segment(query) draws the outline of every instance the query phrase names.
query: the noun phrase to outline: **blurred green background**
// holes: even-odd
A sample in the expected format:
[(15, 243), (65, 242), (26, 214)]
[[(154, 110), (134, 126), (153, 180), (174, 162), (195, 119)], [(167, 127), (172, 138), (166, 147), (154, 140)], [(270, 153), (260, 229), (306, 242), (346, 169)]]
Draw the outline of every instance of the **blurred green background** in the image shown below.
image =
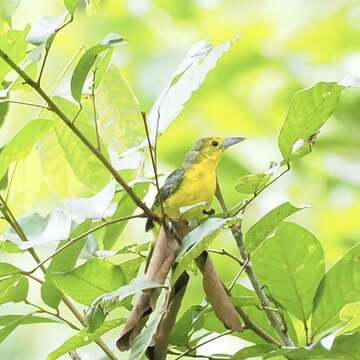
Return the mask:
[[(227, 153), (219, 168), (219, 176), (227, 201), (233, 205), (241, 199), (233, 188), (237, 179), (244, 174), (267, 170), (270, 161), (279, 161), (281, 157), (277, 147), (277, 137), (291, 97), (295, 91), (321, 81), (340, 81), (347, 77), (360, 76), (360, 5), (358, 1), (342, 0), (266, 0), (183, 0), (179, 1), (157, 0), (96, 0), (86, 8), (85, 4), (77, 11), (75, 21), (57, 37), (49, 58), (44, 79), (44, 87), (50, 89), (64, 66), (82, 45), (92, 46), (110, 32), (120, 33), (129, 40), (128, 44), (116, 51), (114, 62), (121, 67), (126, 78), (140, 101), (142, 109), (149, 110), (154, 100), (163, 89), (190, 46), (201, 39), (208, 38), (218, 43), (240, 34), (240, 38), (210, 73), (205, 82), (186, 105), (184, 110), (161, 138), (159, 144), (160, 172), (165, 174), (181, 164), (184, 154), (198, 138), (211, 135), (231, 136), (240, 135), (249, 139)], [(360, 238), (360, 90), (352, 89), (344, 92), (337, 110), (321, 131), (312, 153), (294, 164), (293, 171), (261, 195), (249, 208), (245, 217), (245, 229), (269, 210), (287, 200), (297, 205), (304, 204), (312, 207), (297, 214), (292, 219), (313, 231), (323, 245), (328, 267)], [(51, 190), (44, 180), (47, 170), (36, 148), (28, 158), (18, 163), (9, 198), (19, 216), (36, 211), (44, 212), (60, 199), (86, 193), (69, 168), (58, 168), (59, 177)], [(58, 325), (27, 325), (20, 328), (0, 346), (1, 359), (28, 360), (44, 359), (46, 355), (73, 332)], [(65, 11), (61, 0), (22, 0), (14, 18), (13, 28), (21, 28), (45, 15), (58, 16)], [(0, 146), (38, 112), (13, 105), (4, 126), (0, 130)], [(236, 266), (220, 256), (213, 256), (224, 282), (230, 282), (236, 271)], [(196, 276), (191, 282), (185, 304), (197, 304), (203, 297), (200, 277)], [(137, 221), (128, 227), (123, 241), (129, 242), (143, 240), (143, 221)], [(213, 245), (214, 249), (224, 247), (236, 253), (231, 236), (221, 235)], [(102, 358), (95, 347), (89, 347), (80, 351), (83, 360)], [(23, 310), (23, 304), (1, 306), (1, 314)], [(238, 349), (236, 341), (227, 341), (227, 349)], [(28, 263), (27, 257), (16, 255), (16, 261)], [(32, 297), (38, 298), (38, 287), (32, 289)]]

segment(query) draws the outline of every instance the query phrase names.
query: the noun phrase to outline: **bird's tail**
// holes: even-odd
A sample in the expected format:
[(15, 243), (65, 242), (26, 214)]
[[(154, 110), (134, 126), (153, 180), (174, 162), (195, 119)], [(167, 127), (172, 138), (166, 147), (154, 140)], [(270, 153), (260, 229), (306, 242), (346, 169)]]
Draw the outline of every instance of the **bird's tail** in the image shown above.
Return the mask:
[(154, 223), (153, 219), (149, 217), (146, 222), (145, 228), (145, 232), (147, 232), (153, 228), (154, 227)]

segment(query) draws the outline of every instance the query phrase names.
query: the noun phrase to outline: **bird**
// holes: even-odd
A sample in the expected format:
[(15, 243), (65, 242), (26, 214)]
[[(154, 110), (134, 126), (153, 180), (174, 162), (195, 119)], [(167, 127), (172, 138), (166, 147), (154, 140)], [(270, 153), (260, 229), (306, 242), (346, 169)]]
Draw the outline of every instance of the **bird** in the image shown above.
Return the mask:
[[(206, 137), (197, 141), (187, 154), (181, 166), (172, 172), (166, 179), (164, 184), (159, 190), (150, 209), (158, 216), (162, 215), (160, 200), (161, 199), (165, 215), (172, 219), (194, 220), (199, 220), (206, 215), (210, 215), (214, 212), (210, 207), (215, 195), (217, 183), (216, 170), (219, 163), (226, 149), (244, 140), (244, 137)], [(145, 227), (146, 232), (154, 228), (154, 221), (150, 216), (147, 220)], [(183, 212), (189, 207), (189, 211)]]

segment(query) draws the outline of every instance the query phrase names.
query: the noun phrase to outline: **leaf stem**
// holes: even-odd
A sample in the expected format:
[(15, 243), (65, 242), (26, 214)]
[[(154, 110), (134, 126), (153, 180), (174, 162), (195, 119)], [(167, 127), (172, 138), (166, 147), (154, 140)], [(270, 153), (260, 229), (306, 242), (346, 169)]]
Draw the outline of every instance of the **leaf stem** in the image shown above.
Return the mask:
[(204, 345), (216, 340), (227, 335), (231, 334), (234, 331), (232, 330), (228, 330), (226, 331), (199, 344), (190, 348), (177, 356), (174, 360), (177, 360), (189, 354), (193, 351)]
[(98, 125), (97, 120), (96, 102), (95, 93), (95, 85), (97, 68), (96, 67), (93, 71), (93, 81), (91, 89), (92, 100), (93, 110), (94, 122), (96, 135), (97, 143), (97, 147), (99, 152), (101, 152), (101, 147), (99, 133)]
[(151, 218), (155, 221), (161, 224), (161, 221), (156, 214), (151, 211), (141, 200), (123, 178), (116, 170), (102, 153), (98, 151), (96, 147), (92, 143), (72, 122), (68, 117), (55, 103), (47, 94), (40, 85), (36, 82), (17, 65), (4, 51), (0, 49), (0, 57), (16, 72), (23, 78), (25, 82), (29, 85), (45, 100), (48, 105), (49, 109), (55, 113), (70, 129), (89, 150), (104, 166), (111, 174), (114, 178), (124, 189), (129, 195), (136, 205), (140, 208)]
[(237, 262), (240, 266), (243, 266), (243, 261), (238, 258), (225, 250), (225, 249), (218, 250), (216, 249), (208, 249), (206, 250), (210, 253), (218, 254), (219, 255), (223, 255), (228, 257), (232, 259)]
[(1, 101), (0, 102), (1, 103), (9, 103), (25, 105), (38, 108), (45, 109), (49, 110), (49, 109), (46, 105), (38, 104), (30, 102), (18, 100), (14, 100), (9, 99)]
[(159, 182), (158, 181), (157, 164), (156, 157), (157, 159), (156, 151), (156, 147), (153, 152), (153, 150), (150, 138), (149, 131), (147, 123), (146, 113), (145, 112), (141, 112), (141, 114), (144, 124), (147, 139), (148, 143), (148, 147), (150, 155), (154, 173), (157, 191), (158, 196), (162, 215), (163, 223), (165, 220), (165, 214), (163, 206), (163, 202), (160, 190)]

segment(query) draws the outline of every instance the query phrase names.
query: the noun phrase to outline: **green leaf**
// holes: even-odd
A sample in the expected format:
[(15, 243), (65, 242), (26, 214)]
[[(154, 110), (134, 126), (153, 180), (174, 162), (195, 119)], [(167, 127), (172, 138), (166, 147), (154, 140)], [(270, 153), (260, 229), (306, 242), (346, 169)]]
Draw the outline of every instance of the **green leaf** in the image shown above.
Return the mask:
[[(27, 45), (26, 37), (30, 27), (26, 26), (22, 31), (14, 30), (10, 30), (4, 35), (0, 35), (0, 49), (10, 58), (17, 64), (18, 64), (24, 59), (26, 55)], [(11, 69), (9, 65), (3, 61), (0, 61), (0, 83), (2, 82), (5, 76)]]
[(95, 300), (88, 310), (86, 314), (86, 320), (89, 331), (93, 331), (102, 324), (105, 318), (110, 311), (122, 305), (124, 300), (130, 296), (135, 294), (143, 290), (162, 287), (164, 286), (160, 284), (152, 281), (150, 281), (143, 277), (137, 277), (128, 284), (113, 292), (104, 295)]
[(10, 275), (17, 274), (21, 273), (20, 269), (19, 269), (13, 265), (8, 263), (0, 263), (0, 277), (5, 277)]
[(15, 12), (17, 9), (20, 2), (20, 0), (0, 0), (0, 18), (4, 19), (5, 21), (11, 25), (11, 23), (12, 17)]
[(100, 53), (113, 47), (117, 45), (123, 44), (126, 42), (122, 36), (115, 34), (109, 34), (97, 45), (92, 47), (85, 52), (80, 59), (73, 72), (71, 80), (71, 92), (73, 97), (77, 102), (81, 103), (81, 97), (84, 85), (87, 77), (91, 69), (94, 65), (97, 57)]
[[(107, 226), (103, 240), (104, 250), (112, 249), (116, 244), (121, 234), (126, 227), (127, 221), (124, 221)], [(111, 219), (116, 219), (118, 218), (132, 215), (136, 208), (136, 206), (133, 201), (127, 193), (124, 193), (121, 197), (118, 203), (117, 208)], [(147, 192), (149, 187), (149, 183), (138, 183), (133, 186), (133, 190), (140, 199), (144, 197)]]
[(340, 311), (346, 304), (360, 300), (360, 243), (358, 243), (347, 252), (324, 276), (318, 288), (314, 301), (314, 308), (312, 318), (312, 334), (316, 335), (328, 329), (334, 325), (340, 322), (338, 315)]
[[(203, 40), (193, 45), (189, 50), (184, 59), (180, 64), (166, 87), (157, 98), (148, 115), (148, 122), (151, 142), (154, 142), (157, 129), (159, 134), (163, 133), (182, 110), (185, 104), (190, 98), (193, 92), (196, 91), (205, 79), (208, 72), (215, 67), (218, 61), (230, 48), (233, 41), (230, 40), (216, 46), (213, 46), (208, 40)], [(147, 146), (146, 139), (142, 145)]]
[(178, 319), (172, 329), (169, 341), (170, 344), (180, 347), (185, 347), (189, 343), (192, 330), (194, 326), (194, 323), (198, 317), (200, 313), (204, 306), (198, 305), (194, 305), (187, 309), (182, 315), (179, 320)]
[(283, 305), (286, 310), (302, 321), (307, 320), (312, 310), (312, 305), (316, 290), (321, 279), (324, 274), (324, 256), (322, 248), (319, 242), (313, 234), (296, 224), (288, 222), (282, 222), (278, 227), (273, 237), (266, 240), (258, 249), (252, 260), (256, 272), (262, 284), (267, 286), (272, 296)]
[(28, 43), (38, 46), (47, 43), (53, 37), (55, 32), (64, 22), (68, 14), (64, 12), (64, 14), (58, 17), (46, 16), (41, 18), (36, 22), (32, 26), (27, 37)]
[(77, 6), (78, 6), (79, 0), (64, 0), (64, 5), (71, 15), (73, 15)]
[[(102, 134), (105, 141), (111, 145), (113, 149), (119, 154), (124, 155), (122, 160), (127, 160), (131, 154), (136, 156), (137, 147), (141, 141), (143, 141), (145, 137), (144, 127), (139, 102), (129, 84), (124, 77), (122, 73), (122, 69), (112, 64), (106, 72), (96, 94), (96, 99), (98, 107), (99, 118), (103, 124), (107, 126), (102, 126)], [(102, 62), (97, 66), (96, 80), (101, 78), (98, 75)], [(136, 147), (130, 155), (128, 152), (122, 154), (125, 150)], [(125, 166), (118, 166), (117, 161), (113, 161), (116, 168), (120, 170)]]
[(140, 360), (145, 353), (152, 340), (153, 336), (155, 333), (162, 317), (162, 313), (158, 313), (151, 320), (147, 327), (142, 330), (140, 334), (138, 334), (133, 343), (131, 347), (131, 351), (130, 353), (129, 360)]
[(91, 259), (82, 265), (69, 272), (62, 274), (52, 274), (50, 278), (51, 278), (59, 289), (79, 303), (86, 305), (90, 305), (93, 301), (101, 295), (114, 290), (126, 284), (131, 280), (129, 278), (134, 274), (134, 267), (137, 271), (139, 264), (139, 259), (134, 259), (119, 265), (115, 265), (105, 260), (99, 259)]
[(348, 356), (349, 356), (350, 359), (360, 359), (360, 333), (356, 332), (351, 334), (343, 335), (336, 337), (333, 343), (331, 350), (332, 353), (336, 353), (341, 354)]
[(6, 326), (10, 325), (19, 320), (21, 325), (31, 324), (42, 323), (58, 323), (62, 324), (62, 321), (41, 316), (36, 316), (31, 313), (32, 314), (20, 315), (4, 315), (0, 316), (0, 326)]
[(85, 328), (67, 340), (60, 346), (50, 354), (48, 355), (47, 360), (53, 360), (57, 359), (61, 356), (71, 351), (89, 344), (95, 341), (104, 334), (115, 328), (116, 328), (123, 324), (127, 320), (122, 318), (105, 322), (104, 324), (93, 333), (88, 333)]
[(20, 302), (26, 299), (28, 291), (28, 287), (29, 287), (27, 278), (26, 278), (21, 274), (16, 274), (12, 276), (7, 278), (5, 278), (0, 280), (0, 305), (10, 302)]
[[(86, 240), (86, 236), (71, 245), (53, 257), (46, 271), (46, 276), (45, 281), (41, 288), (41, 297), (45, 304), (55, 309), (57, 309), (60, 303), (62, 297), (62, 293), (56, 286), (51, 279), (51, 274), (59, 272), (66, 272), (73, 269)], [(90, 228), (91, 220), (86, 220), (75, 228), (71, 233), (71, 239), (85, 232)], [(69, 240), (65, 240), (60, 242), (57, 248), (58, 249), (65, 245)]]
[(248, 175), (244, 176), (238, 180), (237, 184), (235, 186), (236, 191), (243, 194), (254, 194), (258, 192), (262, 187), (266, 185), (271, 177), (271, 175), (263, 173), (258, 173), (260, 174)]
[(199, 256), (210, 244), (214, 239), (218, 233), (220, 229), (224, 227), (228, 223), (229, 219), (213, 218), (209, 218), (204, 221), (198, 226), (183, 238), (176, 260), (178, 264), (173, 275), (171, 279), (172, 284), (174, 284), (181, 274), (185, 271), (186, 267), (190, 264), (192, 260)]
[(20, 325), (32, 324), (41, 323), (61, 323), (60, 321), (51, 319), (45, 317), (35, 316), (34, 317), (32, 313), (24, 315), (8, 315), (0, 316), (0, 326), (3, 326), (0, 330), (0, 344)]
[(289, 216), (305, 208), (303, 207), (296, 207), (289, 203), (290, 202), (286, 202), (273, 209), (264, 216), (256, 223), (247, 230), (245, 237), (245, 242), (248, 253), (254, 252), (259, 245), (269, 236), (270, 236), (281, 222)]
[(306, 141), (317, 132), (327, 120), (333, 112), (338, 101), (341, 93), (345, 87), (334, 82), (320, 82), (315, 85), (299, 91), (294, 94), (291, 100), (286, 118), (281, 129), (278, 140), (278, 145), (283, 157), (286, 162), (289, 162), (294, 144), (300, 140)]
[[(107, 169), (102, 164), (67, 126), (61, 122), (57, 122), (56, 128), (56, 132), (59, 143), (63, 149), (66, 158), (77, 178), (90, 189), (95, 192), (99, 191), (107, 184), (111, 181), (111, 177)], [(76, 125), (83, 134), (96, 145), (96, 137), (95, 128), (89, 124), (88, 118), (81, 112), (76, 119)], [(78, 111), (77, 106), (65, 99), (59, 97), (55, 97), (54, 100), (61, 109), (71, 120)], [(105, 146), (101, 141), (101, 148), (105, 149)]]
[(5, 120), (5, 118), (8, 112), (9, 107), (9, 103), (6, 100), (8, 99), (7, 95), (6, 97), (3, 98), (2, 96), (0, 99), (0, 129), (3, 124)]
[(13, 137), (7, 144), (0, 154), (0, 180), (5, 175), (10, 164), (14, 161), (24, 159), (29, 154), (33, 147), (42, 136), (53, 126), (53, 122), (51, 120), (41, 119), (37, 119), (30, 122)]
[(255, 357), (261, 356), (271, 351), (278, 349), (279, 348), (275, 345), (271, 344), (257, 344), (259, 345), (255, 345), (248, 347), (242, 349), (233, 355), (230, 359), (231, 360), (245, 360), (250, 358)]

